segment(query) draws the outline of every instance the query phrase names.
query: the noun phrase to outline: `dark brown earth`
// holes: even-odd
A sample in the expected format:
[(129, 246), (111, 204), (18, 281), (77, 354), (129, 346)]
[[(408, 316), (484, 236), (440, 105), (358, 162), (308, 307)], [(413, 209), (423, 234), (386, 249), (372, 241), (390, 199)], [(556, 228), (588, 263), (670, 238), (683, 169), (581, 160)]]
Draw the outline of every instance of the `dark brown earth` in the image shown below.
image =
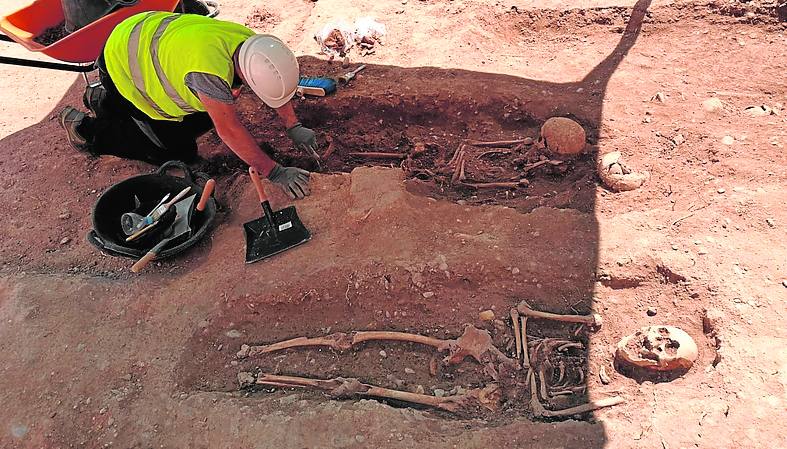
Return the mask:
[(69, 34), (65, 28), (65, 22), (61, 22), (61, 23), (53, 27), (48, 28), (41, 34), (32, 39), (43, 46), (48, 46), (64, 38)]

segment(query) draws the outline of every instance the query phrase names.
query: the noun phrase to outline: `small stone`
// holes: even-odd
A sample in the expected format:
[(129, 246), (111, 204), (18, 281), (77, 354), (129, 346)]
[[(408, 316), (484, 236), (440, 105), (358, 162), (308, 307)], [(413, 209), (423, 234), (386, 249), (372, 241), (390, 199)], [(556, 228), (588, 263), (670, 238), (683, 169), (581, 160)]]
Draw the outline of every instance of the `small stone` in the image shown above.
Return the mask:
[(435, 389), (433, 390), (435, 398), (436, 397), (444, 397), (446, 394), (445, 390), (441, 389)]
[(70, 218), (71, 216), (71, 214), (67, 212), (65, 212), (58, 215), (58, 218), (62, 220), (66, 220)]
[(494, 311), (490, 310), (486, 310), (479, 313), (479, 319), (483, 321), (491, 321), (495, 319)]
[(114, 425), (115, 421), (115, 419), (113, 418), (109, 418), (107, 422), (107, 426), (110, 427)]
[(104, 407), (99, 410), (99, 414), (102, 415), (106, 413), (108, 408)]
[(679, 249), (678, 245), (673, 244), (672, 247), (672, 249), (677, 251)]
[(435, 294), (434, 292), (428, 291), (427, 292), (423, 292), (422, 295), (425, 298), (430, 298), (434, 296)]
[(252, 373), (248, 372), (240, 372), (237, 374), (237, 378), (240, 388), (244, 388), (256, 384), (256, 377)]
[(698, 255), (704, 255), (708, 254), (708, 250), (706, 248), (702, 247), (700, 247), (697, 252)]
[(230, 365), (233, 366), (238, 366), (239, 364), (240, 363), (236, 360), (232, 360), (231, 362), (230, 360)]
[(299, 396), (296, 394), (292, 394), (294, 395), (290, 395), (280, 398), (279, 401), (281, 405), (287, 405), (292, 404), (299, 400)]
[(239, 351), (236, 354), (236, 358), (241, 359), (248, 357), (250, 350), (250, 346), (246, 344), (242, 344)]
[(121, 380), (126, 381), (130, 381), (132, 380), (132, 376), (131, 374), (127, 374), (123, 376), (121, 376)]
[(405, 373), (408, 374), (415, 374), (415, 371), (412, 369), (408, 367), (407, 366), (404, 370)]
[(771, 218), (767, 218), (769, 219), (766, 219), (766, 223), (771, 227), (775, 227), (775, 220)]
[(385, 350), (381, 350), (379, 353), (379, 354), (382, 358), (386, 358), (387, 356), (387, 354)]
[(360, 435), (355, 435), (355, 440), (359, 443), (364, 443), (366, 439), (365, 436), (358, 434)]
[(516, 275), (520, 273), (520, 269), (516, 267), (515, 267), (511, 269), (511, 273), (514, 275)]
[(424, 394), (425, 392), (424, 387), (421, 385), (416, 385), (414, 389), (414, 392), (417, 394)]
[(225, 333), (226, 336), (230, 338), (238, 338), (242, 337), (242, 333), (239, 331), (235, 329), (231, 329)]
[(787, 287), (787, 280), (783, 280), (782, 283), (782, 284), (786, 289)]
[(65, 245), (69, 243), (71, 240), (72, 239), (68, 237), (64, 237), (60, 242), (61, 245)]
[(719, 98), (714, 97), (705, 100), (702, 104), (703, 109), (707, 112), (720, 112), (723, 108), (723, 104)]
[(678, 134), (674, 137), (673, 137), (672, 141), (675, 146), (679, 146), (680, 144), (684, 143), (686, 139), (685, 138), (682, 134)]
[(721, 139), (721, 143), (725, 145), (732, 145), (735, 143), (735, 139), (731, 136), (725, 136)]
[(599, 372), (599, 377), (602, 384), (606, 385), (610, 383), (611, 379), (607, 373), (605, 367), (601, 365)]
[(646, 312), (648, 316), (654, 317), (657, 313), (657, 309), (654, 307), (649, 307)]

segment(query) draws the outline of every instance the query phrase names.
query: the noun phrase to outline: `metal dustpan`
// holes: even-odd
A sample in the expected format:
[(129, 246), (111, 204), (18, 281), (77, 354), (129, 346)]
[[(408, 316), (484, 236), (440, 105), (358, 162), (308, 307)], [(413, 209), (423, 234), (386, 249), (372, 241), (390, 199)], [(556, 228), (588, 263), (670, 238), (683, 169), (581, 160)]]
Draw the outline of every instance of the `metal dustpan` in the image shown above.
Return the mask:
[(257, 171), (250, 167), (249, 171), (258, 194), (263, 211), (263, 216), (259, 218), (244, 224), (246, 244), (246, 263), (252, 263), (270, 257), (311, 240), (311, 234), (305, 227), (298, 216), (295, 207), (291, 206), (275, 212), (272, 211)]

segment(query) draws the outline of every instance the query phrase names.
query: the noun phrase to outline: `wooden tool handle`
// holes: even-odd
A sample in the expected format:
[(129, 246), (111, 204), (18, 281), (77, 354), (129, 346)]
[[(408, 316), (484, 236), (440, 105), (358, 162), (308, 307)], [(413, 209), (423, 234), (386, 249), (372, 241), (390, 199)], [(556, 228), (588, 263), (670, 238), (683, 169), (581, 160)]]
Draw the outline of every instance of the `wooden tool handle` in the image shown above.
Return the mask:
[(181, 200), (190, 190), (191, 188), (190, 186), (185, 188), (180, 192), (173, 198), (168, 202), (165, 204), (165, 208), (168, 209), (174, 204)]
[(214, 179), (209, 179), (206, 183), (203, 189), (201, 197), (197, 206), (196, 207), (196, 211), (202, 212), (205, 208), (209, 199), (213, 192), (215, 187), (216, 183)]
[(151, 251), (147, 253), (132, 266), (131, 270), (133, 273), (137, 273), (150, 263), (157, 255), (155, 252)]
[(268, 199), (263, 186), (262, 182), (256, 169), (252, 167), (249, 168), (249, 173), (253, 183), (256, 189), (261, 203), (268, 201)]

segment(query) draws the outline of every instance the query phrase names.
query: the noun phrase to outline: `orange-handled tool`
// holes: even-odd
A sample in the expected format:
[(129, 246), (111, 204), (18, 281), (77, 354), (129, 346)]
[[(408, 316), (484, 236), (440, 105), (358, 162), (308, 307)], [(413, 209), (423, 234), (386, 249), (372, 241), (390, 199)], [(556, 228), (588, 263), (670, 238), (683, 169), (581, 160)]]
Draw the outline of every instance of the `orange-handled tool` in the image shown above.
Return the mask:
[(267, 196), (264, 190), (263, 184), (258, 171), (255, 168), (251, 167), (249, 169), (249, 173), (253, 183), (256, 189), (261, 203), (267, 202), (268, 200)]
[(214, 179), (209, 179), (206, 183), (203, 189), (198, 205), (196, 207), (197, 212), (202, 212), (205, 208), (209, 199), (213, 192), (215, 188), (216, 183)]

